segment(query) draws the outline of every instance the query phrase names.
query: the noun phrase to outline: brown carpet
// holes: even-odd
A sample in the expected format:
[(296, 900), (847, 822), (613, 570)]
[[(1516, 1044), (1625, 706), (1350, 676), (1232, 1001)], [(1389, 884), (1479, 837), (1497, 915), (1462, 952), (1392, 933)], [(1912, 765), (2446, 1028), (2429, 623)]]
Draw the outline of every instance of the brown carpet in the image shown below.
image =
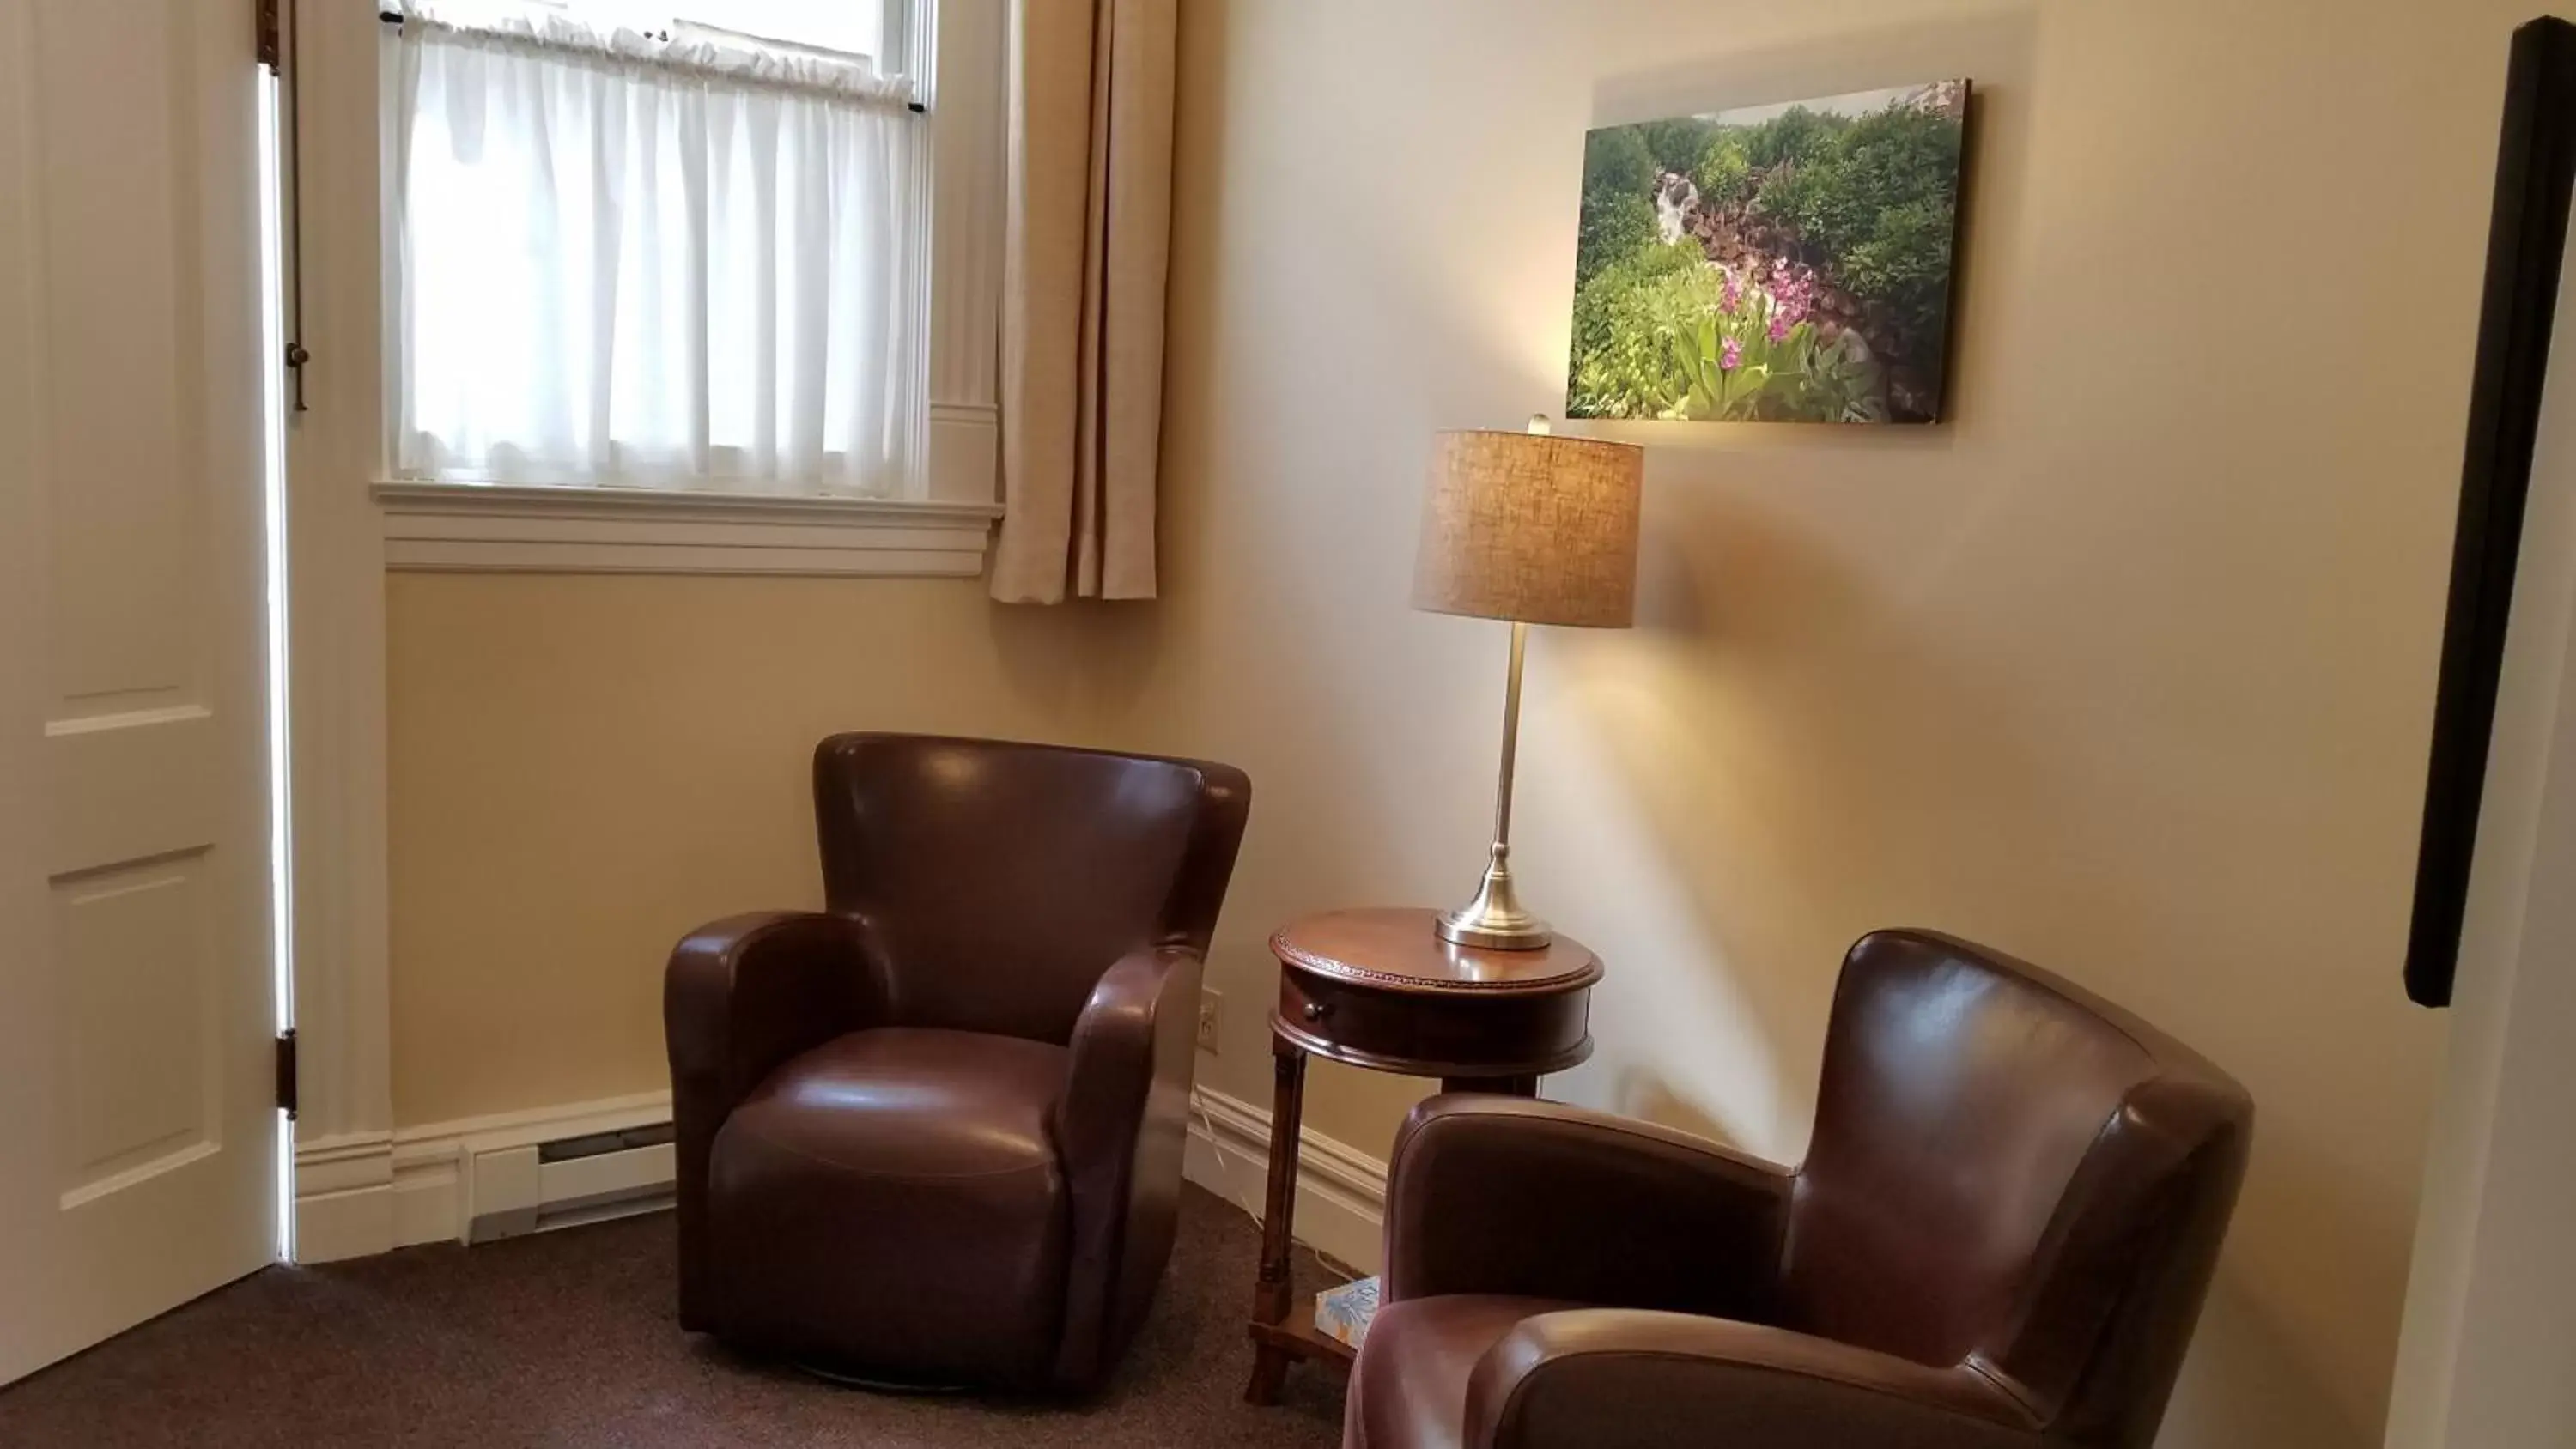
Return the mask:
[[(986, 1446), (1320, 1449), (1339, 1444), (1339, 1379), (1313, 1367), (1293, 1372), (1286, 1404), (1261, 1410), (1240, 1401), (1251, 1353), (1241, 1325), (1257, 1253), (1257, 1229), (1241, 1212), (1192, 1187), (1157, 1309), (1116, 1379), (1099, 1398), (1080, 1404), (886, 1396), (825, 1385), (790, 1370), (745, 1360), (675, 1327), (672, 1218), (656, 1214), (473, 1247), (431, 1246), (341, 1265), (266, 1270), (0, 1393), (0, 1445), (19, 1446), (189, 1445), (210, 1449), (302, 1445), (577, 1446), (867, 1446), (885, 1449), (982, 1449)], [(1323, 1283), (1322, 1269), (1301, 1254), (1301, 1274)]]

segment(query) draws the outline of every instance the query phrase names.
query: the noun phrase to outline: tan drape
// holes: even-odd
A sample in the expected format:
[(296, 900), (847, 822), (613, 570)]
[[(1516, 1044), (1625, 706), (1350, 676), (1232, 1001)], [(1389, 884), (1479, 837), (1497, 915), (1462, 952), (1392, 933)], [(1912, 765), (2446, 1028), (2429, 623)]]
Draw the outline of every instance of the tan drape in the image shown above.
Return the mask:
[(1002, 338), (1002, 424), (1005, 514), (990, 589), (1002, 601), (1052, 603), (1069, 597), (1150, 598), (1156, 593), (1155, 527), (1171, 186), (1176, 28), (1175, 0), (1020, 0), (1014, 48), (1009, 223)]

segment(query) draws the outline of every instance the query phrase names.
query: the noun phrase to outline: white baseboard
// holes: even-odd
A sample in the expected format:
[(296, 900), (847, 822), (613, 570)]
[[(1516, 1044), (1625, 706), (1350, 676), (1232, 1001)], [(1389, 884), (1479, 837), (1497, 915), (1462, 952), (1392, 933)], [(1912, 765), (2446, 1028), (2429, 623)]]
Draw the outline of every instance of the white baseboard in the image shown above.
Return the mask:
[[(1306, 1126), (1301, 1132), (1300, 1169), (1292, 1224), (1294, 1237), (1330, 1259), (1369, 1274), (1381, 1270), (1386, 1163)], [(1272, 1113), (1202, 1085), (1195, 1090), (1185, 1172), (1187, 1180), (1231, 1201), (1258, 1220), (1266, 1191)]]
[[(669, 1093), (657, 1092), (303, 1143), (297, 1149), (296, 1262), (317, 1263), (362, 1257), (420, 1243), (470, 1241), (477, 1217), (527, 1205), (517, 1199), (534, 1190), (525, 1150), (538, 1143), (668, 1121)], [(1294, 1226), (1296, 1238), (1338, 1262), (1372, 1273), (1380, 1267), (1386, 1164), (1310, 1127), (1303, 1132)], [(1185, 1177), (1258, 1218), (1266, 1188), (1271, 1113), (1204, 1085), (1194, 1090)], [(475, 1201), (480, 1181), (485, 1198), (510, 1195), (509, 1203)], [(475, 1163), (486, 1156), (492, 1170), (478, 1174)]]
[[(298, 1144), (296, 1156), (295, 1261), (309, 1264), (353, 1258), (429, 1242), (469, 1240), (476, 1217), (533, 1206), (540, 1179), (532, 1149), (537, 1143), (669, 1121), (669, 1094), (665, 1091), (404, 1128), (391, 1133), (359, 1134)], [(476, 1173), (478, 1157), (512, 1170)], [(479, 1180), (485, 1197), (508, 1194), (509, 1202), (476, 1201)]]

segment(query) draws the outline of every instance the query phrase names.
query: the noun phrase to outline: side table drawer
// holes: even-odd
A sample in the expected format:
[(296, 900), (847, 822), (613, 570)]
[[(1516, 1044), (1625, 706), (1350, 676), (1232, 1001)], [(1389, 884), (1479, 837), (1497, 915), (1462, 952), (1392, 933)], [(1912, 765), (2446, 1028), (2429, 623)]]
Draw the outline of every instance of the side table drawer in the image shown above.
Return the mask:
[(1374, 1069), (1453, 1077), (1544, 1075), (1574, 1066), (1589, 1056), (1588, 991), (1540, 995), (1446, 992), (1437, 996), (1323, 978), (1289, 968), (1280, 973), (1280, 993), (1274, 1029), (1309, 1052), (1337, 1061)]

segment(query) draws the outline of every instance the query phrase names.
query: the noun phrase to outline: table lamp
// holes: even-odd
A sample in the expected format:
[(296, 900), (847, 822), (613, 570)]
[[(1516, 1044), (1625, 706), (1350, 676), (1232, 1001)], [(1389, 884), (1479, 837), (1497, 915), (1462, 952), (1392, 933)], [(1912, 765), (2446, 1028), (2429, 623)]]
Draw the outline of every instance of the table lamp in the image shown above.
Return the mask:
[(1619, 629), (1632, 623), (1643, 451), (1636, 446), (1549, 435), (1543, 419), (1533, 419), (1530, 432), (1455, 431), (1440, 433), (1425, 500), (1412, 603), (1422, 610), (1512, 622), (1495, 823), (1488, 867), (1474, 900), (1437, 918), (1438, 936), (1461, 946), (1537, 950), (1551, 943), (1551, 930), (1519, 905), (1509, 862), (1509, 831), (1526, 631), (1531, 623)]

